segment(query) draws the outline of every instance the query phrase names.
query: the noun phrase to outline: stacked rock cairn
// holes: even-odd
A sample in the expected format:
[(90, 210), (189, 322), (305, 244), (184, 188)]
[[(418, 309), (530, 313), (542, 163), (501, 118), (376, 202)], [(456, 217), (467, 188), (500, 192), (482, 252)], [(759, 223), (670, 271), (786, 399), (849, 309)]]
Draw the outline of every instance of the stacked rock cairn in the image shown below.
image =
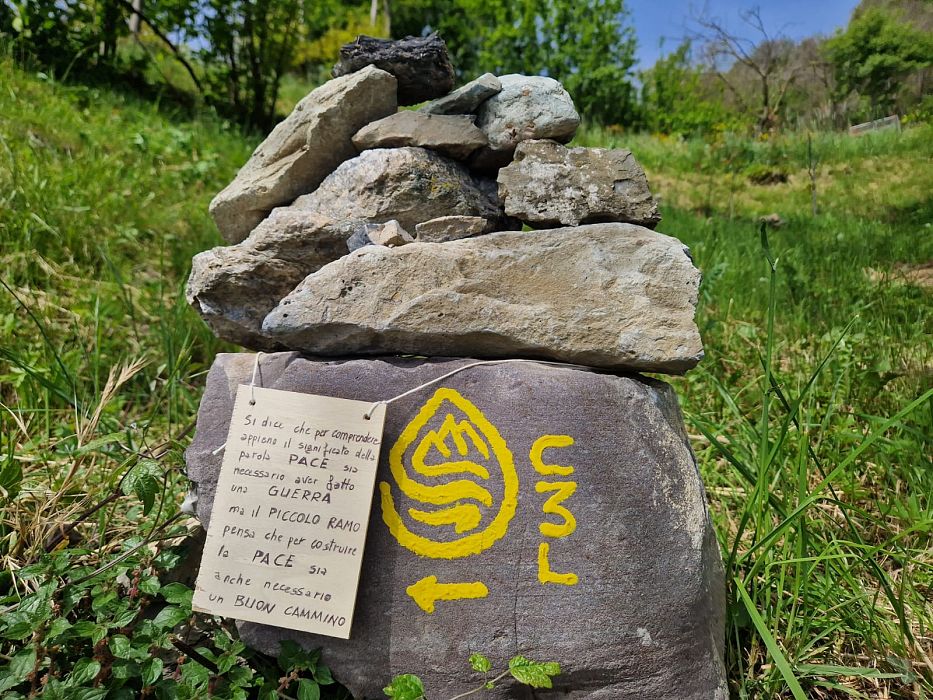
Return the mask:
[[(283, 638), (324, 647), (324, 659), (357, 697), (381, 697), (379, 690), (394, 672), (419, 672), (440, 697), (476, 684), (459, 670), (470, 651), (484, 651), (500, 662), (517, 652), (563, 663), (553, 698), (727, 698), (722, 661), (723, 574), (703, 492), (672, 389), (637, 372), (681, 374), (701, 361), (703, 348), (694, 317), (701, 277), (682, 242), (653, 230), (661, 218), (643, 170), (628, 149), (567, 148), (581, 122), (570, 95), (553, 77), (485, 74), (457, 88), (444, 41), (435, 36), (397, 41), (362, 39), (343, 48), (333, 79), (308, 94), (259, 146), (232, 182), (211, 201), (210, 211), (227, 244), (195, 255), (186, 298), (219, 338), (265, 353), (263, 386), (373, 400), (395, 395), (469, 361), (506, 358), (568, 363), (491, 365), (462, 373), (445, 385), (470, 394), (504, 436), (552, 432), (561, 420), (577, 420), (579, 453), (566, 452), (579, 462), (576, 562), (594, 571), (575, 588), (551, 586), (574, 595), (548, 600), (522, 579), (524, 567), (534, 566), (536, 542), (525, 559), (518, 545), (496, 545), (489, 562), (466, 563), (500, 581), (476, 619), (462, 607), (453, 622), (436, 614), (419, 617), (405, 593), (423, 559), (401, 549), (386, 531), (374, 503), (352, 640), (345, 642), (243, 622), (240, 632), (248, 643), (272, 653)], [(199, 414), (198, 434), (188, 453), (189, 475), (199, 486), (198, 516), (207, 523), (220, 462), (213, 449), (224, 440), (237, 383), (249, 383), (253, 354), (218, 355)], [(379, 477), (387, 472), (385, 452), (425, 397), (391, 407)], [(536, 536), (541, 513), (524, 523), (521, 506), (509, 530)], [(432, 571), (463, 576), (458, 562), (439, 560)], [(527, 697), (508, 688), (495, 697)]]

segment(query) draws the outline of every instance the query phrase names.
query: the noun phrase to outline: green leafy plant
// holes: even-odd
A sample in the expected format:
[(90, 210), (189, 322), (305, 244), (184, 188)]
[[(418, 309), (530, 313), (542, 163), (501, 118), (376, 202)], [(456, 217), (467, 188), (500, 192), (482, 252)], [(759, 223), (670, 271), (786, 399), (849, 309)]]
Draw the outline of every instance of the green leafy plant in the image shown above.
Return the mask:
[[(192, 699), (206, 696), (239, 700), (251, 696), (266, 700), (281, 698), (320, 700), (323, 690), (333, 688), (326, 697), (346, 697), (316, 651), (306, 651), (293, 642), (284, 642), (276, 661), (247, 649), (232, 628), (216, 619), (191, 611), (192, 589), (178, 582), (162, 584), (159, 576), (178, 565), (181, 553), (171, 547), (154, 555), (146, 548), (97, 573), (80, 564), (88, 550), (68, 549), (58, 551), (19, 572), (20, 580), (33, 588), (0, 619), (0, 645), (9, 655), (9, 663), (0, 670), (0, 694), (10, 700), (35, 696), (41, 690), (43, 698), (127, 698), (146, 697)], [(137, 542), (130, 540), (124, 545), (130, 552)]]
[[(490, 660), (482, 654), (474, 653), (469, 658), (469, 663), (473, 671), (484, 674), (484, 681), (475, 688), (450, 698), (450, 700), (458, 700), (494, 688), (497, 683), (510, 676), (520, 683), (535, 688), (553, 688), (552, 677), (560, 674), (560, 665), (555, 662), (536, 662), (519, 655), (514, 656), (508, 663), (508, 668), (492, 678), (489, 677), (492, 667)], [(425, 688), (420, 678), (412, 674), (402, 674), (394, 677), (389, 685), (384, 688), (386, 696), (395, 700), (426, 700)]]

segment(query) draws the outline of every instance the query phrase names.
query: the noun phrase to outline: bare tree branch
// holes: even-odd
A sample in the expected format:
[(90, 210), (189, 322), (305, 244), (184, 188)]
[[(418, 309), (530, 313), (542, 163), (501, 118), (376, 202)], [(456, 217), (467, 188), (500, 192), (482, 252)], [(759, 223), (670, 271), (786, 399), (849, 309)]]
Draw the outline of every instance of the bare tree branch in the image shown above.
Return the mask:
[[(792, 59), (792, 42), (783, 34), (783, 28), (775, 34), (770, 31), (762, 17), (759, 7), (738, 13), (742, 23), (754, 32), (755, 40), (731, 31), (720, 19), (703, 16), (693, 19), (700, 29), (694, 35), (706, 44), (712, 70), (745, 110), (752, 111), (752, 105), (731, 75), (741, 79), (741, 70), (736, 74), (737, 67), (742, 67), (754, 75), (758, 93), (756, 110), (759, 131), (768, 131), (775, 126), (787, 92), (803, 66)], [(723, 66), (723, 59), (728, 60), (731, 65)]]

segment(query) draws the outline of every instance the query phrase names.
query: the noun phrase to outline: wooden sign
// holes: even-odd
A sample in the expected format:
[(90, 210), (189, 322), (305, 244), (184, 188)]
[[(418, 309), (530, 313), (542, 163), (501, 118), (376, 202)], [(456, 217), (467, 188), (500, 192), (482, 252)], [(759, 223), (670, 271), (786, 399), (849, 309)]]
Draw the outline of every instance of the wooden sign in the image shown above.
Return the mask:
[(237, 394), (193, 602), (196, 611), (341, 638), (349, 639), (385, 418), (385, 405), (241, 385)]

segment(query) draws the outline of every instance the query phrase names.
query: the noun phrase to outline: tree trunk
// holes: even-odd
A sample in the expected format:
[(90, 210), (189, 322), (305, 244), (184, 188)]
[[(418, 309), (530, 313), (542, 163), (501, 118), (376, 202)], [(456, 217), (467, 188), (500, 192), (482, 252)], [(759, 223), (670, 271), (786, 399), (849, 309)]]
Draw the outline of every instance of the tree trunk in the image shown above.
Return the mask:
[(761, 134), (769, 132), (773, 126), (773, 122), (770, 103), (770, 86), (768, 77), (765, 73), (761, 75), (762, 89), (762, 109), (758, 127)]
[(140, 15), (139, 13), (143, 11), (143, 0), (132, 0), (132, 6), (134, 10), (129, 19), (129, 28), (131, 33), (138, 39), (138, 35), (141, 24)]
[(101, 38), (99, 51), (99, 55), (106, 60), (111, 61), (115, 58), (116, 53), (117, 35), (117, 28), (120, 18), (120, 9), (118, 3), (112, 0), (109, 0), (104, 3), (101, 30)]

